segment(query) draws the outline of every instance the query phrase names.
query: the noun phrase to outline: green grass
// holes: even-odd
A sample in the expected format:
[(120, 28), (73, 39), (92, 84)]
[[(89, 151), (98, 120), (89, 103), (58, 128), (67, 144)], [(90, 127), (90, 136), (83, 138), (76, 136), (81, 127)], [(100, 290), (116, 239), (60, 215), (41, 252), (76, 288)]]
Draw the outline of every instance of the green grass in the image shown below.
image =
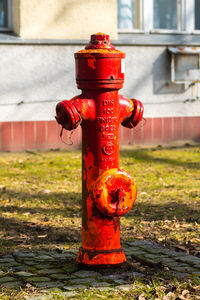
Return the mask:
[[(52, 151), (50, 152), (22, 153), (2, 153), (0, 159), (0, 254), (10, 253), (15, 249), (47, 249), (75, 247), (79, 248), (81, 239), (81, 151)], [(126, 149), (121, 151), (120, 166), (135, 177), (138, 189), (137, 199), (132, 210), (121, 219), (121, 237), (122, 241), (138, 239), (147, 239), (152, 240), (172, 248), (179, 248), (194, 255), (200, 255), (200, 148), (196, 146), (166, 149), (162, 148), (146, 149)], [(147, 299), (161, 298), (174, 288), (175, 293), (181, 294), (183, 290), (189, 290), (192, 295), (196, 293), (191, 287), (195, 282), (175, 282), (172, 278), (171, 282), (164, 283), (158, 282), (138, 283), (131, 295), (122, 293), (117, 296), (96, 291), (97, 296), (88, 293), (87, 297), (82, 293), (79, 298), (96, 299), (100, 298), (107, 299), (125, 299), (130, 298), (137, 299), (138, 295), (144, 294)], [(4, 291), (4, 299), (9, 299)], [(17, 291), (17, 299), (22, 299)], [(198, 281), (195, 286), (200, 286)]]

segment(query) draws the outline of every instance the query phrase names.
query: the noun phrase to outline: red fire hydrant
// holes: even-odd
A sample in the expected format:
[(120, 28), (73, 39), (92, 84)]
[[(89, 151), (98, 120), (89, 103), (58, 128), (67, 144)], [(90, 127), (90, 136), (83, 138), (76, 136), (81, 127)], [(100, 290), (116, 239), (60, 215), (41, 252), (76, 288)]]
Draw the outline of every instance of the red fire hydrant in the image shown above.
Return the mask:
[(89, 44), (85, 49), (75, 53), (76, 67), (76, 80), (78, 88), (82, 90), (82, 94), (75, 97), (69, 101), (65, 100), (57, 104), (56, 109), (56, 119), (59, 124), (68, 131), (77, 128), (80, 123), (82, 127), (82, 246), (79, 250), (77, 257), (76, 262), (80, 264), (98, 266), (110, 266), (120, 264), (126, 261), (126, 256), (120, 244), (120, 217), (130, 210), (135, 201), (137, 192), (135, 182), (131, 175), (119, 168), (119, 124), (132, 129), (141, 121), (143, 114), (143, 104), (137, 100), (128, 98), (118, 94), (118, 90), (122, 88), (124, 80), (124, 70), (123, 66), (125, 55), (123, 52), (117, 50), (111, 44), (109, 40), (109, 35), (98, 33), (91, 36), (91, 40)]

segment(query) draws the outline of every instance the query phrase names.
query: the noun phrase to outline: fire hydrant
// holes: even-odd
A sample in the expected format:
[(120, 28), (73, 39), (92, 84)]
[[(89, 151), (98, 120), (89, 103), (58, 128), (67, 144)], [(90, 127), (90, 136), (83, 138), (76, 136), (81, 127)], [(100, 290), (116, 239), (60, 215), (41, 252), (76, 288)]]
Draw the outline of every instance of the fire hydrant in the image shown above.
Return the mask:
[(135, 201), (137, 192), (135, 181), (132, 176), (123, 170), (119, 169), (119, 124), (132, 129), (141, 121), (143, 114), (143, 106), (141, 102), (135, 99), (130, 99), (117, 93), (123, 87), (124, 77), (124, 61), (125, 55), (123, 52), (116, 50), (109, 40), (109, 35), (98, 33), (91, 36), (91, 40), (88, 46), (84, 49), (75, 53), (76, 69), (76, 80), (78, 88), (82, 90), (82, 94), (78, 95), (69, 101), (65, 100), (57, 104), (56, 109), (56, 120), (65, 129), (70, 131), (76, 128), (81, 124), (82, 130), (82, 246), (79, 250), (76, 260), (76, 263), (91, 266), (109, 266), (121, 264), (126, 261), (126, 256), (120, 244), (120, 217), (129, 211)]

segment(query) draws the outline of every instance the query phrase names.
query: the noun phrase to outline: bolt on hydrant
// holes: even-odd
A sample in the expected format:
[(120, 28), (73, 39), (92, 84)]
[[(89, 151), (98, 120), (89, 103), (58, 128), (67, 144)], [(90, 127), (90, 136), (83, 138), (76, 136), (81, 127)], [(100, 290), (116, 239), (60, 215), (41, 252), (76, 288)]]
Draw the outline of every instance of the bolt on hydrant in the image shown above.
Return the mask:
[(79, 250), (76, 261), (79, 264), (90, 266), (109, 266), (118, 265), (126, 261), (126, 256), (120, 244), (120, 217), (129, 211), (132, 207), (135, 201), (137, 192), (135, 181), (129, 173), (119, 169), (119, 124), (132, 129), (141, 121), (143, 114), (143, 106), (141, 102), (135, 99), (130, 99), (117, 93), (123, 87), (124, 79), (124, 61), (125, 55), (123, 52), (116, 50), (109, 40), (109, 35), (98, 33), (91, 36), (91, 40), (89, 44), (85, 49), (75, 53), (76, 69), (76, 80), (78, 88), (82, 90), (81, 94), (73, 98), (69, 101), (65, 100), (57, 104), (56, 109), (56, 120), (65, 129), (70, 131), (76, 128), (81, 124), (82, 130), (82, 246)]

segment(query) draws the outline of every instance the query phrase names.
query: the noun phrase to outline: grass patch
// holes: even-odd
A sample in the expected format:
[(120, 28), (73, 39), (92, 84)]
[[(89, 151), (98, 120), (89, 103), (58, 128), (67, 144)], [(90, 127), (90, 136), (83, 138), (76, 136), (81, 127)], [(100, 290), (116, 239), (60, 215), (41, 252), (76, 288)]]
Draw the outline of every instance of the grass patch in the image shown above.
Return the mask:
[[(0, 165), (0, 254), (10, 253), (15, 249), (47, 249), (79, 247), (81, 239), (81, 155), (80, 151), (53, 151), (49, 152), (23, 153), (1, 153)], [(121, 236), (122, 242), (138, 239), (147, 239), (161, 243), (170, 248), (177, 248), (200, 257), (200, 147), (188, 147), (165, 149), (137, 149), (121, 150), (120, 166), (135, 177), (138, 189), (138, 196), (132, 210), (121, 219)], [(180, 294), (183, 300), (182, 292), (189, 290), (190, 297), (197, 297), (199, 290), (199, 279), (191, 279), (186, 282), (182, 281), (177, 282), (173, 279), (163, 282), (158, 279), (144, 283), (137, 283), (132, 292), (109, 292), (89, 291), (80, 293), (79, 299), (112, 299), (136, 299), (143, 294), (145, 299), (161, 299), (169, 293), (174, 293), (170, 299), (176, 299)], [(10, 299), (12, 293), (7, 290), (0, 294), (0, 299)], [(12, 299), (23, 299), (22, 292), (13, 292)]]

